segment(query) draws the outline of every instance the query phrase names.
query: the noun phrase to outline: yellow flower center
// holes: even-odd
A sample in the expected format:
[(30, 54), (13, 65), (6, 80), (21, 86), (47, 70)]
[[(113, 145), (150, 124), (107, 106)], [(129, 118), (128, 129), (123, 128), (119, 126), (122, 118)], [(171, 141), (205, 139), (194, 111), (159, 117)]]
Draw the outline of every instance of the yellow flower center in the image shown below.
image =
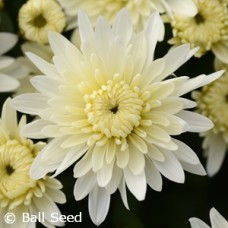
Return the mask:
[(45, 189), (44, 185), (42, 184), (42, 180), (34, 180), (30, 178), (29, 174), (29, 170), (32, 163), (34, 159), (34, 156), (31, 149), (27, 146), (23, 145), (16, 140), (9, 140), (4, 144), (0, 145), (0, 203), (1, 207), (9, 206), (9, 209), (12, 209), (19, 205), (23, 203), (26, 205), (30, 204), (32, 196), (35, 194), (37, 196), (41, 196)]
[(89, 123), (91, 123), (95, 132), (99, 132), (104, 134), (107, 138), (116, 137), (126, 137), (132, 132), (133, 128), (138, 126), (141, 118), (140, 114), (142, 109), (143, 101), (139, 97), (139, 87), (130, 88), (130, 86), (123, 81), (119, 81), (115, 80), (110, 80), (98, 90), (93, 91), (92, 94), (85, 96), (86, 106), (85, 111), (87, 115)]
[(40, 28), (44, 26), (45, 26), (45, 25), (47, 22), (45, 18), (41, 15), (39, 15), (33, 19), (31, 23), (32, 24), (37, 27)]
[(227, 3), (223, 3), (218, 0), (194, 0), (195, 3), (198, 10), (198, 12), (195, 17), (187, 17), (176, 15), (171, 19), (171, 23), (173, 30), (173, 34), (174, 38), (169, 41), (171, 44), (190, 43), (194, 47), (199, 46), (200, 48), (196, 55), (198, 57), (202, 56), (205, 52), (210, 50), (212, 45), (218, 42), (220, 42), (228, 39), (228, 18)]
[(226, 73), (221, 77), (214, 82), (209, 85), (204, 87), (202, 91), (203, 92), (196, 92), (192, 95), (196, 98), (198, 104), (199, 112), (211, 119), (214, 123), (215, 127), (212, 129), (215, 134), (222, 133), (227, 135), (228, 137), (228, 111), (227, 113), (228, 107), (228, 74)]

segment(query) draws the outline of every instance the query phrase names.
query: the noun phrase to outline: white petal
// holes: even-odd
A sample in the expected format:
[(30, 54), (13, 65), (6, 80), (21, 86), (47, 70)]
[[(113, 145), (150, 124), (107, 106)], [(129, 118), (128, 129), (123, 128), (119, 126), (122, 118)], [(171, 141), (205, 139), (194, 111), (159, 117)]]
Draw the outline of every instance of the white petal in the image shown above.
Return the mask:
[(123, 175), (122, 169), (121, 169), (115, 165), (114, 165), (112, 174), (112, 178), (108, 185), (107, 184), (106, 188), (110, 193), (110, 194), (114, 193), (121, 184), (121, 180)]
[[(143, 139), (139, 137), (135, 134), (130, 134), (129, 137), (128, 137), (133, 146), (139, 151), (144, 154), (148, 153), (147, 152), (147, 145)], [(130, 150), (131, 152), (131, 149)]]
[(214, 135), (212, 139), (211, 140), (210, 145), (208, 149), (208, 157), (206, 167), (207, 171), (209, 176), (212, 176), (216, 174), (220, 169), (222, 165), (226, 152), (226, 144), (223, 139), (221, 135)]
[(46, 135), (42, 133), (42, 129), (46, 126), (52, 124), (50, 123), (52, 122), (41, 119), (39, 119), (34, 121), (30, 123), (29, 123), (23, 127), (21, 132), (24, 137), (32, 138), (36, 139), (47, 138), (47, 136)]
[[(179, 85), (180, 86), (176, 85), (176, 90), (174, 90), (173, 95), (178, 96), (180, 96), (196, 89), (203, 86), (208, 84), (212, 82), (221, 76), (224, 72), (224, 70), (221, 70), (208, 75), (200, 75), (194, 78), (188, 79), (190, 80), (182, 81), (184, 82)], [(186, 79), (188, 78), (184, 77), (184, 76), (180, 78)]]
[(129, 155), (129, 159), (128, 166), (131, 171), (134, 174), (132, 175), (137, 175), (141, 173), (143, 170), (145, 166), (145, 163), (144, 154), (143, 154), (139, 151), (137, 149), (134, 145), (131, 144), (133, 143), (129, 143), (129, 151), (130, 151)]
[(0, 65), (1, 73), (9, 73), (10, 70), (8, 69), (10, 68), (14, 65), (15, 61), (16, 60), (12, 57), (4, 56), (0, 56)]
[(148, 151), (147, 156), (152, 160), (156, 160), (162, 162), (166, 159), (165, 158), (161, 151), (155, 146), (154, 145), (149, 143), (148, 145), (147, 143), (148, 149)]
[(40, 198), (34, 197), (33, 200), (35, 205), (40, 212), (44, 212), (45, 218), (48, 221), (53, 224), (59, 226), (63, 226), (64, 224), (64, 223), (60, 221), (54, 222), (51, 220), (53, 219), (51, 215), (53, 214), (51, 213), (58, 213), (56, 214), (61, 215), (61, 213), (57, 206), (50, 198), (45, 195), (42, 195), (44, 196)]
[(197, 9), (193, 1), (191, 0), (166, 0), (168, 4), (169, 4), (171, 8), (175, 13), (175, 14), (182, 15), (186, 17), (192, 17), (196, 15), (197, 11)]
[(14, 34), (9, 33), (5, 32), (1, 32), (0, 35), (0, 43), (1, 41), (0, 50), (0, 55), (4, 54), (5, 53), (9, 50), (16, 44), (18, 39), (16, 35)]
[(112, 29), (114, 34), (119, 36), (123, 38), (126, 43), (128, 43), (131, 37), (133, 32), (133, 28), (132, 24), (131, 19), (127, 10), (125, 9), (123, 9), (116, 15), (115, 20), (113, 24)]
[(96, 225), (100, 225), (103, 222), (107, 215), (109, 209), (110, 201), (110, 195), (108, 191), (104, 188), (95, 187), (91, 193), (89, 195), (89, 213), (92, 220)]
[(212, 50), (217, 58), (221, 61), (227, 64), (228, 62), (228, 47), (222, 43), (218, 42), (217, 43), (212, 45)]
[[(172, 49), (163, 57), (165, 61), (165, 66), (164, 70), (156, 79), (156, 81), (161, 81), (166, 77), (171, 74), (175, 71), (183, 64), (188, 60), (188, 56), (190, 52), (190, 48), (189, 44), (183, 44), (185, 45), (181, 45)], [(191, 54), (194, 55), (194, 53)], [(176, 59), (175, 60), (175, 61), (172, 60)]]
[(50, 76), (55, 78), (59, 78), (59, 76), (54, 65), (46, 61), (40, 57), (30, 52), (26, 53), (26, 54), (30, 60), (34, 63), (37, 68), (47, 76), (49, 77)]
[(161, 191), (162, 187), (162, 179), (161, 175), (154, 165), (152, 161), (150, 159), (146, 159), (146, 163), (145, 170), (146, 178), (147, 182), (151, 188), (157, 191)]
[(32, 178), (34, 179), (38, 179), (42, 178), (49, 172), (50, 172), (54, 171), (57, 167), (59, 165), (53, 164), (46, 166), (44, 166), (41, 164), (42, 160), (42, 156), (41, 151), (34, 160), (31, 166), (30, 171), (29, 173)]
[(228, 228), (228, 223), (224, 217), (214, 208), (213, 207), (210, 211), (210, 218), (212, 226), (212, 227), (219, 228)]
[(55, 176), (56, 176), (65, 170), (69, 167), (75, 162), (85, 153), (88, 148), (89, 147), (85, 144), (81, 145), (80, 145), (72, 147), (67, 153), (62, 161), (59, 165), (54, 175)]
[(144, 171), (140, 174), (139, 175), (135, 175), (131, 172), (129, 168), (125, 168), (124, 171), (124, 176), (127, 186), (134, 196), (140, 201), (144, 200), (146, 192), (146, 179)]
[(74, 176), (75, 178), (80, 177), (86, 174), (92, 167), (92, 162), (91, 164), (92, 156), (93, 151), (89, 150), (83, 157), (80, 161), (77, 162), (74, 168)]
[(89, 20), (86, 14), (80, 11), (78, 14), (78, 23), (80, 34), (80, 38), (82, 43), (84, 42), (92, 44), (94, 43), (94, 32), (91, 25)]
[(88, 195), (92, 190), (95, 187), (96, 183), (96, 174), (93, 172), (91, 171), (87, 173), (82, 177), (78, 178), (75, 184), (74, 189), (74, 195), (76, 200), (78, 201), (82, 199)]
[(190, 218), (189, 221), (191, 225), (191, 228), (210, 228), (208, 225), (201, 220), (197, 218)]
[(20, 84), (16, 79), (5, 74), (0, 73), (0, 92), (9, 92), (14, 90), (18, 88)]
[(64, 138), (57, 138), (50, 141), (42, 150), (42, 151), (38, 153), (37, 157), (35, 158), (31, 166), (30, 170), (30, 174), (33, 179), (38, 179), (45, 176), (48, 172), (51, 172), (55, 170), (63, 160), (66, 154), (66, 150), (65, 150), (60, 147), (61, 143)]
[(212, 128), (214, 125), (211, 120), (204, 116), (200, 114), (194, 112), (188, 111), (183, 110), (177, 114), (177, 116), (183, 119), (189, 126), (188, 132), (203, 132), (208, 130)]
[(11, 98), (8, 98), (4, 103), (4, 104), (2, 108), (2, 115), (1, 113), (2, 123), (6, 130), (7, 128), (7, 132), (9, 132), (9, 136), (12, 138), (15, 138), (15, 135), (17, 127), (17, 114), (15, 109), (13, 109), (11, 105), (10, 106)]
[(180, 183), (184, 183), (185, 179), (185, 177), (184, 172), (180, 163), (174, 155), (169, 151), (164, 151), (163, 154), (165, 157), (165, 161), (163, 162), (153, 161), (157, 169), (167, 178), (175, 182)]
[(61, 204), (66, 203), (66, 199), (65, 195), (62, 191), (55, 189), (46, 188), (45, 195), (46, 193), (48, 197), (54, 201), (54, 202), (59, 203)]
[(102, 168), (103, 166), (105, 153), (106, 151), (106, 146), (96, 146), (95, 144), (92, 154), (92, 168), (94, 172), (96, 172)]
[(178, 145), (178, 149), (174, 151), (173, 152), (178, 159), (178, 160), (183, 161), (190, 164), (195, 165), (199, 164), (200, 162), (195, 152), (189, 147), (184, 143), (178, 140), (174, 139), (172, 140)]
[(181, 165), (184, 170), (193, 174), (199, 175), (202, 176), (208, 175), (207, 174), (204, 168), (201, 163), (194, 165), (180, 161)]
[(58, 89), (59, 82), (49, 77), (45, 76), (35, 76), (37, 77), (33, 77), (30, 81), (33, 86), (41, 93), (42, 93), (47, 96), (50, 97), (54, 96), (59, 92)]
[(23, 94), (15, 97), (14, 99), (13, 97), (12, 103), (13, 107), (19, 111), (22, 112), (33, 115), (38, 115), (40, 111), (47, 108), (47, 97), (41, 94), (35, 93), (26, 93), (28, 94)]
[(125, 168), (127, 165), (129, 161), (129, 151), (127, 148), (125, 151), (121, 151), (119, 147), (117, 147), (116, 150), (117, 166), (121, 168)]
[(154, 51), (158, 40), (161, 41), (163, 40), (164, 36), (164, 24), (158, 12), (156, 10), (150, 17), (147, 22), (147, 23), (143, 32), (145, 36), (147, 43), (148, 48), (147, 53), (148, 53), (147, 62), (148, 60), (147, 64), (151, 63), (154, 57)]
[(112, 177), (113, 166), (114, 164), (114, 160), (109, 164), (108, 164), (104, 161), (103, 167), (97, 172), (97, 180), (98, 184), (100, 187), (104, 187), (111, 181)]
[(119, 188), (120, 194), (125, 207), (129, 210), (129, 207), (127, 197), (126, 187), (125, 183), (124, 178), (122, 178), (120, 183)]

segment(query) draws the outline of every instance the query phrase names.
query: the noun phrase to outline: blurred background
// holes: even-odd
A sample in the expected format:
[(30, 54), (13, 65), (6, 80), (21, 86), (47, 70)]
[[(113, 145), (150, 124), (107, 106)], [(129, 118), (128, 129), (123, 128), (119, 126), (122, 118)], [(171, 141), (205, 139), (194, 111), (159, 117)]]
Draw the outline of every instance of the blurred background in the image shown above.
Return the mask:
[[(188, 221), (189, 217), (197, 217), (209, 224), (209, 210), (214, 206), (227, 220), (228, 216), (228, 187), (227, 183), (228, 165), (228, 159), (226, 158), (222, 167), (218, 174), (211, 178), (205, 176), (203, 177), (186, 173), (186, 179), (184, 184), (179, 184), (172, 182), (163, 177), (163, 188), (161, 192), (156, 192), (148, 187), (145, 200), (141, 202), (137, 201), (128, 191), (128, 197), (130, 209), (129, 212), (123, 205), (119, 192), (112, 195), (109, 213), (107, 217), (100, 227), (127, 228), (185, 228), (191, 227)], [(67, 203), (63, 205), (58, 205), (63, 215), (76, 215), (82, 212), (82, 223), (66, 223), (66, 227), (97, 227), (91, 222), (88, 211), (88, 197), (76, 203), (73, 194), (73, 189), (76, 180), (73, 177), (73, 165), (57, 177), (63, 184), (63, 190), (67, 197)], [(15, 57), (21, 55), (20, 44), (24, 42), (18, 33), (17, 16), (19, 7), (26, 1), (22, 0), (4, 0), (4, 9), (0, 11), (0, 31), (8, 31), (19, 35), (20, 39), (16, 46), (7, 54)], [(175, 73), (178, 76), (185, 75), (194, 77), (202, 73), (208, 74), (214, 72), (213, 63), (214, 56), (210, 53), (208, 53), (199, 59), (193, 57)], [(202, 139), (198, 134), (186, 133), (178, 137), (187, 144), (196, 152), (204, 166), (206, 161), (202, 154), (202, 147), (201, 149)], [(170, 47), (166, 42), (171, 36), (171, 28), (166, 24), (166, 34), (165, 41), (157, 45), (155, 58), (163, 56)], [(7, 97), (13, 95), (9, 93), (0, 93), (0, 108)], [(70, 31), (63, 34), (68, 38), (70, 34)], [(44, 227), (40, 224), (37, 224), (37, 227)]]

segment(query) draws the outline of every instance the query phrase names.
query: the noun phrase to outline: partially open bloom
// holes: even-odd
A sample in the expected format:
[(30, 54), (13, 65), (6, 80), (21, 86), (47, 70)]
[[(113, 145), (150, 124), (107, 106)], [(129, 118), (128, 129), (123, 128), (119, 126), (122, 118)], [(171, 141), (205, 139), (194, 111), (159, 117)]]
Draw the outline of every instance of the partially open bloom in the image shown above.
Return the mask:
[(16, 89), (19, 85), (18, 79), (14, 78), (14, 77), (20, 70), (19, 66), (17, 64), (15, 59), (11, 57), (5, 56), (1, 56), (10, 50), (16, 44), (17, 40), (17, 36), (14, 34), (4, 32), (0, 32), (0, 44), (1, 42), (0, 49), (0, 92), (8, 92)]
[[(3, 106), (0, 122), (0, 218), (2, 227), (7, 227), (9, 226), (14, 228), (21, 227), (35, 227), (35, 224), (23, 221), (23, 213), (29, 214), (29, 216), (34, 215), (38, 216), (42, 211), (44, 216), (40, 222), (47, 227), (54, 227), (51, 225), (64, 225), (60, 222), (54, 223), (51, 220), (51, 213), (61, 214), (58, 208), (54, 202), (63, 203), (65, 202), (65, 195), (59, 190), (62, 186), (60, 182), (57, 179), (46, 176), (40, 179), (36, 180), (31, 179), (29, 172), (32, 163), (34, 159), (45, 144), (41, 142), (35, 144), (30, 140), (25, 138), (20, 135), (20, 129), (27, 123), (24, 115), (17, 125), (17, 119), (16, 112), (10, 105), (10, 99), (8, 99)], [(11, 225), (4, 223), (4, 216), (8, 213), (13, 213), (15, 216), (15, 223)]]
[(77, 15), (78, 11), (83, 10), (87, 13), (94, 25), (99, 15), (104, 16), (108, 21), (112, 23), (118, 11), (124, 8), (127, 8), (131, 16), (133, 23), (136, 28), (141, 30), (145, 24), (149, 17), (156, 8), (159, 12), (164, 13), (165, 11), (179, 13), (181, 14), (185, 12), (185, 14), (192, 16), (196, 13), (196, 9), (192, 0), (157, 0), (143, 0), (139, 1), (131, 0), (78, 0), (77, 1), (73, 0), (58, 0), (62, 6), (66, 13), (68, 20), (67, 24), (68, 29), (75, 28), (77, 25)]
[[(197, 102), (198, 106), (197, 111), (202, 114), (206, 116), (212, 120), (214, 124), (214, 128), (206, 132), (200, 134), (205, 137), (203, 143), (204, 154), (207, 158), (207, 163), (206, 168), (209, 176), (213, 176), (220, 170), (228, 148), (228, 87), (228, 72), (227, 70), (220, 78), (209, 85), (203, 87), (202, 91), (193, 91), (193, 97)], [(217, 60), (215, 65), (220, 68), (226, 69), (228, 67), (222, 67), (224, 64)]]
[(80, 50), (61, 35), (53, 32), (49, 34), (49, 39), (54, 55), (52, 64), (31, 53), (27, 55), (45, 75), (32, 78), (31, 82), (38, 92), (20, 95), (14, 98), (12, 103), (17, 110), (41, 117), (21, 129), (24, 135), (34, 138), (53, 138), (39, 154), (32, 165), (31, 174), (33, 178), (40, 178), (50, 171), (56, 171), (55, 175), (59, 174), (72, 164), (77, 161), (74, 170), (74, 175), (77, 180), (75, 185), (74, 194), (77, 201), (89, 195), (89, 213), (94, 223), (99, 224), (104, 220), (108, 212), (110, 200), (110, 195), (119, 189), (124, 203), (127, 208), (126, 186), (138, 200), (144, 200), (147, 184), (159, 192), (162, 187), (162, 179), (161, 174), (173, 181), (180, 183), (184, 182), (184, 170), (204, 176), (205, 172), (197, 156), (187, 145), (172, 137), (187, 131), (194, 132), (200, 132), (210, 129), (213, 125), (211, 121), (202, 115), (186, 110), (195, 106), (195, 102), (181, 97), (183, 95), (218, 78), (222, 72), (218, 72), (208, 76), (202, 75), (192, 79), (186, 76), (165, 79), (191, 57), (197, 50), (190, 50), (189, 45), (183, 45), (173, 49), (162, 58), (154, 60), (154, 52), (160, 31), (161, 19), (157, 11), (151, 16), (143, 31), (135, 34), (128, 12), (123, 9), (117, 16), (112, 26), (102, 17), (98, 19), (94, 31), (85, 13), (79, 12), (79, 31), (81, 38), (81, 46)]
[(47, 35), (48, 31), (62, 32), (66, 24), (65, 16), (59, 4), (54, 0), (29, 0), (20, 8), (18, 17), (19, 23), (19, 27), (22, 34), (28, 40), (44, 44), (48, 43), (48, 39)]
[(195, 55), (196, 57), (200, 57), (208, 51), (212, 51), (218, 59), (228, 64), (228, 3), (222, 0), (194, 0), (195, 4), (197, 8), (197, 13), (194, 17), (190, 17), (187, 15), (183, 15), (175, 14), (170, 20), (171, 25), (173, 30), (173, 38), (169, 40), (169, 43), (176, 45), (186, 43), (190, 43), (192, 47), (199, 47), (198, 51)]
[[(228, 228), (228, 223), (224, 217), (214, 208), (213, 207), (210, 211), (210, 214), (211, 228), (224, 228)], [(210, 228), (208, 225), (201, 220), (197, 218), (190, 218), (189, 220), (191, 224), (191, 228)]]

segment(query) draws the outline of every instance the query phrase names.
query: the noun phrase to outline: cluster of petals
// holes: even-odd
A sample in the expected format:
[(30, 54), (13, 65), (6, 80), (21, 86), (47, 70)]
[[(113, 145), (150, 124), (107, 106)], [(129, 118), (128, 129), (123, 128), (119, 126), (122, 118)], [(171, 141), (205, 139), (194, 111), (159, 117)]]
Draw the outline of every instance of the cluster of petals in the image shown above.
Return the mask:
[(213, 127), (213, 123), (207, 118), (197, 113), (187, 110), (196, 106), (196, 103), (181, 96), (195, 89), (205, 85), (220, 77), (223, 71), (207, 75), (202, 74), (194, 78), (183, 76), (167, 78), (190, 58), (195, 54), (198, 48), (192, 49), (186, 44), (172, 49), (162, 58), (154, 60), (154, 54), (155, 48), (160, 36), (161, 24), (161, 19), (158, 12), (153, 13), (141, 32), (135, 33), (133, 27), (130, 16), (126, 10), (122, 10), (116, 17), (112, 27), (103, 17), (99, 17), (94, 29), (87, 16), (83, 12), (79, 12), (78, 20), (81, 45), (80, 50), (63, 36), (54, 32), (49, 32), (49, 41), (54, 55), (52, 64), (29, 52), (27, 55), (43, 74), (32, 78), (31, 83), (38, 92), (19, 95), (13, 99), (12, 104), (19, 111), (40, 117), (27, 125), (21, 130), (24, 136), (32, 138), (53, 138), (48, 144), (37, 156), (31, 168), (30, 173), (33, 178), (40, 178), (53, 171), (57, 176), (75, 162), (74, 177), (77, 178), (74, 190), (75, 200), (80, 200), (89, 195), (89, 211), (91, 218), (96, 225), (102, 223), (108, 212), (110, 201), (110, 196), (118, 189), (125, 205), (128, 209), (126, 186), (138, 200), (144, 200), (148, 185), (159, 192), (162, 188), (162, 175), (171, 180), (182, 184), (185, 179), (184, 170), (199, 175), (205, 175), (206, 173), (193, 149), (174, 137), (185, 132), (203, 132)]

